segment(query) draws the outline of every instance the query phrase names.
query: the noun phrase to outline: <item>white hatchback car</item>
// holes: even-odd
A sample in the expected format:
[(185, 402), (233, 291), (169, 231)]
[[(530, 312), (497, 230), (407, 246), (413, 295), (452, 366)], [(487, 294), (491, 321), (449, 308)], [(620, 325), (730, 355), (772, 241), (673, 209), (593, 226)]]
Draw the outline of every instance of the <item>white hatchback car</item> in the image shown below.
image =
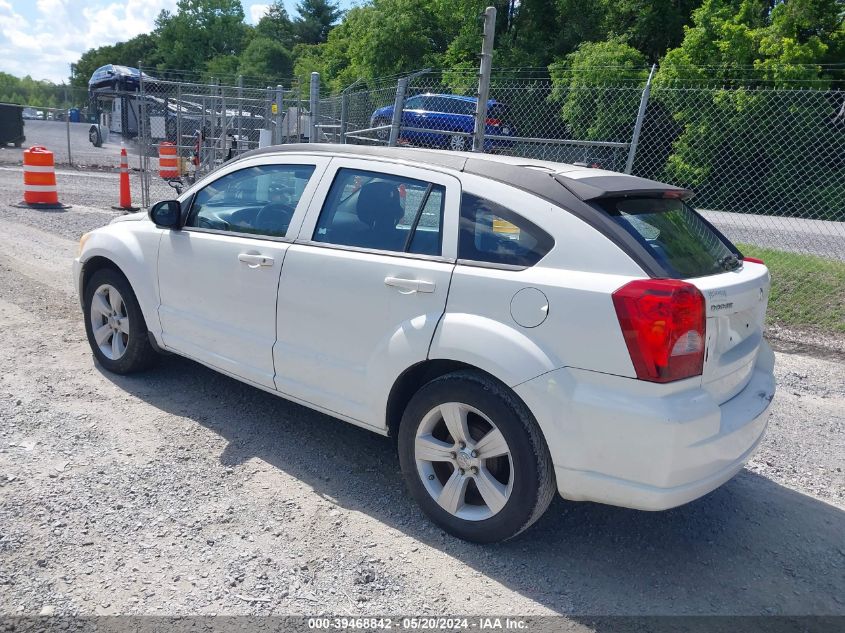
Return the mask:
[(686, 503), (718, 487), (741, 469), (763, 437), (775, 388), (772, 351), (762, 337), (770, 277), (764, 263), (746, 257), (686, 203), (688, 190), (603, 170), (500, 156), (332, 145), (293, 145), (256, 150), (228, 163), (172, 201), (156, 203), (148, 214), (127, 215), (82, 237), (75, 269), (88, 337), (96, 359), (108, 370), (123, 374), (148, 367), (161, 349), (183, 355), (252, 385), (397, 440), (400, 463), (412, 495), (433, 521), (455, 536), (479, 542), (506, 540), (528, 527), (545, 511), (556, 490), (564, 497), (655, 511)]

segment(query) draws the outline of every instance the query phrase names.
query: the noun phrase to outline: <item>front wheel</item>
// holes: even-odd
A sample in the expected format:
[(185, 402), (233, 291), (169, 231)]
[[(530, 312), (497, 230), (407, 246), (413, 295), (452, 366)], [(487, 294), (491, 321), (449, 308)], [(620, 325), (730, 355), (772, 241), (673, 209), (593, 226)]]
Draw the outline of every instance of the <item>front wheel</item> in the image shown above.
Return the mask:
[(466, 137), (459, 135), (451, 135), (449, 138), (449, 149), (456, 151), (464, 151), (466, 147)]
[(92, 350), (99, 363), (109, 371), (119, 374), (126, 374), (145, 369), (154, 364), (158, 356), (150, 344), (147, 328), (135, 294), (125, 277), (115, 269), (105, 268), (95, 272), (85, 286), (84, 293), (85, 330)]
[(92, 125), (89, 129), (89, 141), (96, 147), (102, 147), (102, 139), (98, 125)]
[(533, 524), (545, 511), (554, 495), (555, 485), (551, 457), (536, 421), (526, 407), (507, 387), (484, 375), (468, 371), (460, 371), (438, 378), (421, 388), (412, 399), (403, 416), (398, 437), (400, 464), (410, 492), (426, 514), (440, 527), (454, 536), (470, 541), (484, 543), (512, 538)]

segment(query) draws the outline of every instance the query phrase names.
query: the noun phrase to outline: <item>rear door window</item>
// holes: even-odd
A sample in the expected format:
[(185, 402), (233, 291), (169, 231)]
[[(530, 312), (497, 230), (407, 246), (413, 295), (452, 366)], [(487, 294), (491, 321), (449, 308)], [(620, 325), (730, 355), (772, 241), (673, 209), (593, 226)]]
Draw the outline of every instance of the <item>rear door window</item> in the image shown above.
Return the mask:
[(680, 199), (649, 198), (603, 199), (600, 204), (613, 220), (647, 248), (658, 261), (674, 278), (691, 278), (717, 274), (738, 266), (738, 250), (687, 204)]
[(554, 240), (549, 234), (533, 223), (511, 210), (495, 202), (472, 194), (463, 193), (461, 208), (458, 259), (524, 268), (533, 266), (554, 247)]
[(313, 236), (313, 241), (353, 247), (436, 256), (441, 254), (443, 213), (445, 200), (445, 186), (401, 176), (361, 170), (342, 168), (337, 173), (320, 214)]

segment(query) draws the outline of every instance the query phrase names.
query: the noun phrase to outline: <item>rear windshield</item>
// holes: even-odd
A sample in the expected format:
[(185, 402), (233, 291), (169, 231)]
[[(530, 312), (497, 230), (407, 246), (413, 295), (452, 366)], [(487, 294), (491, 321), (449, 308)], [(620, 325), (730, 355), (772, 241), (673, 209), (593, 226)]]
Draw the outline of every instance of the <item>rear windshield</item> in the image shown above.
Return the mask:
[(642, 198), (601, 200), (602, 206), (612, 219), (646, 247), (671, 276), (677, 278), (692, 278), (720, 273), (735, 268), (739, 263), (737, 259), (739, 254), (735, 247), (714, 229), (686, 203), (678, 199)]

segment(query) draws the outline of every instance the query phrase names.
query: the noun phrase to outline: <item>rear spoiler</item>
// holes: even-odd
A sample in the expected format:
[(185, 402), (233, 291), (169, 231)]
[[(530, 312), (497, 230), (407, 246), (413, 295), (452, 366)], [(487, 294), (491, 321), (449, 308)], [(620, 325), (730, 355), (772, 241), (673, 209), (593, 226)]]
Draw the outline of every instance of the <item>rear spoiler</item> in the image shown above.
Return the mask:
[(695, 194), (690, 190), (639, 177), (600, 170), (585, 169), (574, 172), (555, 173), (554, 178), (582, 201), (590, 201), (605, 198), (634, 197), (668, 197), (686, 200), (691, 198)]

